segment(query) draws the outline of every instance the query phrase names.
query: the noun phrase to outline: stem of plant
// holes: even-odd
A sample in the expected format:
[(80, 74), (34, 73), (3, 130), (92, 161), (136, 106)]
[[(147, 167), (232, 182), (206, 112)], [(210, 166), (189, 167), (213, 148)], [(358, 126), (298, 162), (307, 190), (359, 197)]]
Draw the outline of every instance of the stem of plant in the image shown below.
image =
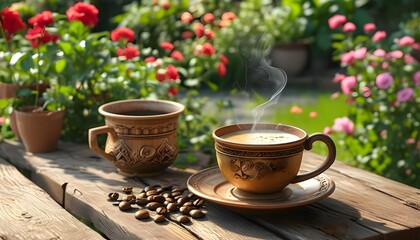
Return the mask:
[(37, 73), (38, 77), (36, 80), (36, 86), (35, 101), (34, 106), (36, 110), (38, 107), (39, 90), (39, 82), (41, 79), (41, 67), (40, 63), (41, 55), (40, 47), (38, 45), (37, 49), (38, 55), (37, 63), (38, 71)]

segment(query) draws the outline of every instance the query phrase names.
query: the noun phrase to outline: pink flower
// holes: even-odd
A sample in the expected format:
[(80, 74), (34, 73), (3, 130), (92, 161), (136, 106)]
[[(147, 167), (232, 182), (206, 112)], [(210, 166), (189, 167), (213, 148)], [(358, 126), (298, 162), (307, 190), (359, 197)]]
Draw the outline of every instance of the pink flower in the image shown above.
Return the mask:
[(195, 23), (194, 28), (195, 33), (198, 38), (200, 38), (204, 36), (204, 28), (203, 24), (199, 23)]
[(361, 48), (360, 48), (354, 51), (354, 58), (357, 59), (364, 59), (366, 56), (367, 52), (367, 48), (365, 47)]
[(364, 29), (365, 33), (369, 33), (375, 31), (376, 29), (376, 25), (373, 23), (368, 23), (364, 25)]
[(204, 31), (204, 35), (208, 38), (210, 39), (214, 39), (214, 32), (210, 29), (205, 29)]
[(400, 46), (410, 46), (414, 44), (415, 43), (415, 39), (409, 36), (405, 36), (397, 40), (397, 44)]
[(372, 41), (377, 42), (379, 42), (385, 39), (386, 37), (386, 32), (384, 31), (377, 31), (372, 37)]
[(353, 63), (355, 59), (354, 55), (354, 51), (352, 50), (348, 52), (342, 54), (341, 59), (342, 64), (349, 65)]
[(166, 78), (167, 77), (166, 70), (167, 69), (158, 69), (156, 72), (156, 79), (160, 82), (162, 83)]
[(352, 135), (354, 131), (354, 123), (347, 117), (343, 117), (341, 118), (337, 118), (334, 120), (334, 124), (332, 128), (335, 131), (341, 131), (346, 133), (350, 135)]
[(161, 5), (163, 9), (168, 10), (170, 7), (170, 3), (168, 2), (163, 2)]
[(337, 99), (339, 97), (340, 93), (338, 92), (334, 92), (336, 93), (331, 94), (330, 98), (333, 99)]
[(214, 54), (215, 54), (215, 50), (212, 44), (208, 42), (205, 42), (202, 46), (201, 53), (205, 55), (210, 56)]
[(171, 64), (167, 67), (166, 72), (166, 73), (169, 79), (172, 80), (176, 80), (180, 78), (180, 76), (179, 76), (177, 68)]
[(384, 73), (380, 73), (382, 74), (377, 75), (376, 80), (376, 85), (381, 89), (385, 89), (389, 88), (389, 87), (393, 82), (393, 77), (390, 73), (386, 72)]
[(127, 47), (125, 48), (121, 48), (117, 49), (117, 55), (128, 60), (133, 59), (138, 56), (140, 55), (140, 54), (139, 50), (135, 47)]
[(356, 86), (357, 82), (357, 80), (355, 76), (348, 76), (342, 80), (341, 83), (341, 89), (343, 92), (343, 93), (347, 95), (351, 93), (352, 89)]
[(222, 14), (221, 19), (225, 21), (230, 21), (234, 20), (237, 16), (232, 12), (226, 12)]
[(123, 27), (115, 29), (111, 33), (111, 40), (114, 41), (119, 41), (120, 39), (124, 39), (128, 42), (132, 43), (134, 40), (134, 36), (135, 34), (133, 30), (128, 28)]
[(144, 60), (145, 62), (150, 63), (155, 61), (157, 59), (153, 56), (148, 56), (150, 57), (146, 57)]
[(385, 50), (381, 49), (376, 49), (373, 53), (374, 56), (379, 57), (385, 57), (386, 55), (386, 54)]
[(220, 54), (219, 58), (222, 63), (226, 65), (230, 64), (229, 63), (229, 60), (225, 55), (221, 54)]
[(385, 139), (386, 139), (388, 135), (387, 130), (383, 130), (380, 132), (380, 136)]
[(181, 18), (181, 22), (185, 24), (187, 24), (193, 21), (193, 17), (191, 13), (187, 12), (183, 12), (185, 13), (182, 13)]
[(415, 139), (413, 138), (409, 138), (406, 140), (406, 144), (414, 144), (415, 143)]
[(344, 24), (343, 28), (343, 32), (350, 33), (348, 32), (353, 32), (357, 29), (356, 28), (355, 24), (351, 22), (348, 22)]
[(405, 64), (411, 64), (417, 62), (417, 60), (412, 56), (407, 54), (405, 55), (404, 56), (404, 60)]
[(401, 58), (405, 55), (404, 54), (402, 51), (398, 50), (393, 50), (395, 51), (392, 51), (387, 54), (387, 58), (391, 58), (392, 60), (392, 58), (397, 59)]
[(384, 69), (387, 69), (389, 67), (389, 63), (387, 62), (383, 62), (381, 66), (383, 70)]
[(420, 71), (418, 71), (414, 73), (412, 79), (413, 77), (413, 80), (416, 86), (419, 86), (420, 84)]
[(409, 101), (414, 99), (415, 91), (411, 88), (408, 87), (401, 90), (397, 93), (397, 102), (399, 103)]
[(329, 135), (332, 133), (332, 129), (331, 128), (327, 126), (327, 127), (324, 128), (323, 133)]
[(345, 16), (343, 15), (337, 14), (333, 16), (328, 20), (328, 24), (330, 28), (331, 29), (335, 29), (343, 25), (347, 20)]
[(336, 74), (333, 80), (333, 82), (339, 82), (343, 80), (346, 76), (347, 75), (341, 74)]

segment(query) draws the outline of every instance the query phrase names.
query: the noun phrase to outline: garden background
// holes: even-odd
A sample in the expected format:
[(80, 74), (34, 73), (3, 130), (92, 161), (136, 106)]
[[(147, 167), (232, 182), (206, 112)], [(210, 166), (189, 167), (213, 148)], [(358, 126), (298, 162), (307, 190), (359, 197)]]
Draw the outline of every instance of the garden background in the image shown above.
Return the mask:
[[(420, 87), (420, 12), (420, 3), (416, 0), (389, 1), (371, 0), (290, 0), (276, 1), (254, 0), (237, 1), (215, 0), (208, 1), (166, 0), (137, 1), (121, 0), (85, 1), (82, 5), (75, 1), (43, 0), (1, 1), (2, 35), (0, 49), (0, 82), (21, 86), (16, 97), (0, 99), (3, 138), (15, 138), (10, 126), (10, 114), (13, 108), (36, 99), (46, 109), (66, 109), (66, 115), (61, 140), (86, 143), (88, 129), (104, 124), (96, 109), (103, 103), (127, 98), (154, 98), (175, 100), (184, 103), (187, 108), (179, 126), (180, 155), (176, 163), (180, 168), (196, 162), (196, 152), (204, 152), (210, 155), (209, 164), (214, 164), (212, 130), (225, 123), (253, 121), (252, 108), (267, 102), (278, 89), (284, 87), (285, 76), (277, 68), (283, 69), (287, 75), (287, 84), (280, 95), (274, 97), (260, 120), (295, 125), (310, 133), (323, 132), (331, 135), (336, 143), (340, 160), (416, 187), (420, 187)], [(42, 31), (41, 36), (51, 36), (35, 44), (29, 33), (36, 30)], [(41, 95), (29, 87), (34, 84), (47, 84), (48, 89)], [(322, 154), (326, 150), (321, 146), (315, 146), (315, 151)], [(12, 25), (7, 24), (11, 16), (16, 18)]]

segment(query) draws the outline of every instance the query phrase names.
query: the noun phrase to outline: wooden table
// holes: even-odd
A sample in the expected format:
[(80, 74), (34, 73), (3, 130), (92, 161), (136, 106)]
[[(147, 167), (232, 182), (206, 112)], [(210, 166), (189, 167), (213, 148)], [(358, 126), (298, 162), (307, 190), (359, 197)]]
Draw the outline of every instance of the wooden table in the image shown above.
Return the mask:
[[(60, 143), (59, 150), (55, 152), (35, 155), (26, 152), (19, 142), (3, 141), (0, 145), (0, 156), (10, 163), (0, 160), (1, 181), (0, 194), (0, 239), (51, 239), (51, 232), (55, 238), (74, 239), (162, 239), (420, 239), (420, 190), (341, 163), (337, 161), (324, 173), (333, 179), (336, 185), (334, 193), (322, 201), (282, 213), (258, 215), (252, 214), (239, 214), (210, 202), (205, 203), (206, 218), (193, 219), (187, 224), (181, 224), (171, 219), (159, 224), (150, 221), (140, 221), (134, 218), (133, 211), (123, 212), (106, 200), (108, 193), (118, 191), (125, 186), (132, 186), (138, 188), (156, 184), (185, 186), (187, 178), (197, 170), (182, 170), (171, 168), (162, 176), (138, 179), (125, 177), (119, 174), (111, 163), (93, 154), (86, 146), (66, 143)], [(303, 165), (303, 169), (310, 169), (320, 163), (322, 157), (305, 151)], [(12, 165), (40, 187), (29, 187), (32, 183), (22, 178)], [(80, 222), (88, 223), (96, 228), (96, 232)], [(59, 205), (55, 206), (50, 202), (52, 197)], [(22, 233), (16, 234), (20, 230), (13, 226), (19, 226)], [(33, 217), (25, 218), (26, 214)], [(10, 193), (5, 196), (5, 190)], [(53, 214), (39, 214), (48, 212)]]

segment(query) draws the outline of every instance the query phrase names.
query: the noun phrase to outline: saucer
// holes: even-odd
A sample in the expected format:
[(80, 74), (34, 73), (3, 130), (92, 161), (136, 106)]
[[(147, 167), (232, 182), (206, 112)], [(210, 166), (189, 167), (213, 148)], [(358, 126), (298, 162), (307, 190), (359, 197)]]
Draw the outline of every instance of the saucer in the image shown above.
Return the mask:
[(335, 190), (335, 185), (332, 179), (325, 174), (321, 174), (308, 180), (302, 182), (291, 184), (279, 192), (268, 194), (254, 194), (242, 191), (238, 189), (228, 182), (226, 180), (220, 171), (218, 167), (212, 167), (194, 174), (188, 179), (187, 184), (189, 191), (205, 200), (215, 203), (239, 212), (266, 213), (270, 213), (287, 210), (317, 202), (329, 196)]

